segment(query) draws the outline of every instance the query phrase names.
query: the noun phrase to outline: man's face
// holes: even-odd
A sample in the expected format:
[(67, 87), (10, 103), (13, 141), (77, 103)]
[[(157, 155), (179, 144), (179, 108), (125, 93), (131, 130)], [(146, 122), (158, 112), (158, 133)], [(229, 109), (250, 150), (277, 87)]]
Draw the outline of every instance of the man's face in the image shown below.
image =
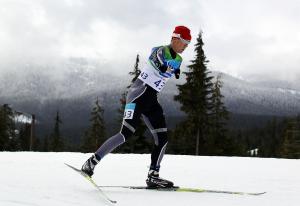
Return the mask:
[(171, 45), (173, 50), (177, 53), (181, 53), (185, 50), (188, 45), (189, 44), (184, 43), (181, 39), (174, 37), (173, 37), (171, 41)]

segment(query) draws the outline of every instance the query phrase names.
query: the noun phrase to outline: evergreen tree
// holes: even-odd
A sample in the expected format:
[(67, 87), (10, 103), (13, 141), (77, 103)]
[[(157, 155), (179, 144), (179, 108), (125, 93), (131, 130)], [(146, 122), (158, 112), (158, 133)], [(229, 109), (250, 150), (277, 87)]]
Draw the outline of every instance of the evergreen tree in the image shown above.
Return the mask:
[(14, 120), (13, 110), (6, 104), (1, 107), (0, 108), (0, 151), (6, 150), (9, 151), (14, 151), (19, 149), (19, 146), (16, 133), (15, 131), (16, 131)]
[(120, 99), (119, 100), (121, 105), (119, 109), (118, 110), (118, 115), (119, 113), (118, 118), (118, 122), (121, 122), (122, 124), (124, 114), (124, 110), (126, 103), (126, 98), (128, 91), (124, 91), (126, 92), (123, 92)]
[(246, 140), (247, 142), (247, 137), (244, 137), (241, 130), (239, 129), (238, 129), (235, 134), (231, 131), (229, 135), (234, 136), (234, 148), (231, 149), (231, 155), (242, 156), (247, 156), (247, 145)]
[(169, 144), (168, 142), (168, 151), (173, 154), (192, 155), (196, 154), (195, 153), (194, 148), (195, 150), (195, 140), (191, 141), (191, 137), (195, 134), (191, 133), (193, 131), (186, 129), (191, 127), (191, 125), (189, 125), (189, 121), (184, 121), (175, 126), (174, 132), (171, 132)]
[(266, 132), (269, 145), (269, 156), (274, 157), (280, 157), (280, 150), (282, 143), (282, 131), (280, 131), (280, 123), (279, 125), (276, 117), (275, 117), (267, 124), (266, 128)]
[(51, 137), (51, 151), (58, 152), (64, 151), (64, 146), (63, 137), (61, 135), (60, 128), (60, 124), (62, 124), (61, 118), (60, 117), (59, 112), (58, 110), (55, 119), (54, 129), (52, 134)]
[(233, 138), (228, 137), (228, 132), (226, 126), (227, 122), (229, 118), (229, 113), (226, 108), (223, 102), (224, 97), (221, 93), (222, 84), (221, 79), (221, 75), (216, 76), (216, 80), (213, 85), (212, 102), (211, 116), (210, 121), (210, 126), (211, 130), (210, 133), (210, 137), (206, 143), (207, 144), (206, 146), (208, 150), (210, 155), (227, 155), (231, 154), (231, 150), (233, 149), (234, 145)]
[(119, 114), (119, 121), (122, 122), (124, 113), (124, 110), (126, 102), (126, 98), (128, 91), (128, 90), (136, 79), (137, 79), (141, 72), (141, 71), (138, 66), (139, 64), (139, 55), (137, 54), (136, 60), (133, 71), (129, 72), (129, 76), (130, 75), (134, 77), (132, 79), (130, 85), (127, 86), (125, 91), (122, 94), (120, 101), (121, 106), (118, 110)]
[(92, 152), (96, 151), (99, 147), (105, 140), (106, 133), (105, 128), (105, 123), (103, 119), (103, 115), (104, 111), (100, 105), (98, 97), (95, 103), (95, 104), (95, 105), (91, 112), (91, 120), (90, 118), (91, 125), (90, 127), (85, 133), (82, 144), (81, 149), (84, 152)]
[(49, 138), (47, 135), (43, 140), (42, 151), (45, 152), (49, 152), (50, 149)]
[[(280, 151), (283, 141), (284, 131), (284, 129), (288, 123), (287, 119), (279, 123), (276, 117), (273, 118), (273, 119), (266, 124), (266, 126), (258, 130), (258, 132), (254, 132), (251, 139), (252, 143), (251, 148), (248, 149), (250, 149), (259, 148), (258, 153), (259, 156), (264, 157), (279, 157), (281, 156)], [(258, 140), (256, 140), (256, 137), (258, 137)]]
[(132, 81), (131, 79), (131, 83), (128, 87), (127, 85), (127, 89), (130, 88), (130, 87), (135, 81), (138, 77), (140, 75), (141, 71), (139, 68), (139, 60), (140, 62), (139, 57), (139, 56), (137, 53), (136, 61), (134, 66), (134, 70), (131, 72), (129, 72), (129, 75), (133, 76)]
[(204, 147), (206, 140), (207, 142), (207, 136), (209, 129), (209, 114), (212, 107), (211, 103), (212, 87), (213, 85), (211, 81), (213, 77), (209, 76), (210, 72), (208, 71), (207, 66), (208, 61), (204, 53), (203, 47), (202, 32), (200, 32), (198, 36), (196, 45), (195, 46), (195, 50), (196, 56), (194, 60), (192, 60), (192, 64), (188, 66), (189, 70), (188, 72), (183, 72), (186, 76), (186, 83), (182, 85), (177, 85), (179, 92), (180, 93), (173, 98), (181, 103), (181, 110), (187, 114), (187, 119), (189, 127), (185, 129), (190, 131), (190, 133), (194, 135), (192, 137), (195, 144), (194, 150), (196, 155), (208, 153), (207, 148)]
[(31, 124), (27, 123), (26, 123), (21, 126), (19, 135), (20, 147), (22, 151), (29, 151), (30, 147), (30, 138), (31, 128)]
[[(146, 127), (142, 121), (140, 121), (140, 123), (136, 130), (134, 134), (126, 143), (126, 144), (116, 150), (118, 152), (131, 153), (135, 152), (136, 153), (144, 153), (150, 151), (151, 145), (146, 139), (144, 136), (145, 130), (146, 132)], [(133, 77), (131, 81), (130, 85), (127, 86), (127, 90), (123, 93), (121, 98), (120, 101), (121, 106), (119, 110), (118, 111), (120, 115), (119, 116), (119, 122), (123, 123), (122, 122), (123, 120), (124, 110), (126, 102), (126, 98), (128, 91), (128, 90), (138, 77), (140, 75), (141, 71), (139, 68), (139, 55), (137, 55), (136, 60), (133, 71), (129, 72), (129, 75)]]
[(300, 157), (300, 117), (298, 114), (298, 117), (294, 119), (289, 120), (287, 127), (284, 134), (282, 147), (281, 151), (282, 157), (287, 158), (292, 158), (299, 159)]
[(0, 109), (0, 151), (2, 151), (6, 149), (6, 145), (9, 139), (8, 133), (7, 130), (8, 130), (7, 125), (8, 125), (7, 123), (8, 117), (7, 119), (7, 114), (6, 114), (4, 106), (1, 106)]
[(33, 151), (42, 151), (42, 147), (41, 143), (40, 138), (36, 137), (34, 139), (33, 145), (33, 149), (32, 147)]

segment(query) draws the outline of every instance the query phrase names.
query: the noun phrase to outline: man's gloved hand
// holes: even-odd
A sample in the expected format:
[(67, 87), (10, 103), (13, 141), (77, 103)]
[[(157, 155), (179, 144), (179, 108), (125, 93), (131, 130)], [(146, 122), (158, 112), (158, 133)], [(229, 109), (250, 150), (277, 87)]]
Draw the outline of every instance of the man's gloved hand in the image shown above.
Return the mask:
[(176, 80), (177, 79), (179, 79), (180, 75), (180, 69), (176, 70), (175, 70), (174, 74), (175, 73)]
[(181, 64), (182, 63), (175, 60), (168, 60), (167, 63), (167, 67), (169, 67), (171, 69), (172, 73), (175, 73), (176, 70), (179, 70)]
[(171, 78), (172, 77), (172, 73), (167, 71), (165, 73), (161, 72), (159, 72), (161, 76), (168, 78)]

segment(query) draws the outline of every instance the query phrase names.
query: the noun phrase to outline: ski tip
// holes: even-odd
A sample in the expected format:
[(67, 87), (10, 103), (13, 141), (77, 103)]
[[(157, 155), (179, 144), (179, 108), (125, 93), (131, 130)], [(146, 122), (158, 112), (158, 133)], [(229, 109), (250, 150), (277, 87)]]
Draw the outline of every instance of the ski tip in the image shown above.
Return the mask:
[(262, 195), (268, 193), (266, 192), (262, 192), (258, 193), (253, 193), (253, 195)]
[(249, 192), (236, 192), (236, 194), (243, 195), (248, 195), (257, 196), (265, 194), (267, 192), (253, 192), (255, 193)]

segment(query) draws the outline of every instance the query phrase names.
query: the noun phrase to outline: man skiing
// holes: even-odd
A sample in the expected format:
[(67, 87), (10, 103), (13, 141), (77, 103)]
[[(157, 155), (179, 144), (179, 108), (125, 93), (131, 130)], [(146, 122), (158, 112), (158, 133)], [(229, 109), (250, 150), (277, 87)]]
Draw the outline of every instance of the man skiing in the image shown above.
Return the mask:
[(126, 102), (123, 120), (120, 132), (106, 140), (99, 148), (83, 165), (81, 170), (90, 177), (93, 175), (95, 167), (105, 155), (109, 153), (124, 142), (133, 135), (138, 125), (141, 116), (154, 137), (155, 145), (151, 155), (151, 163), (146, 182), (149, 188), (169, 187), (173, 187), (173, 182), (159, 177), (160, 164), (165, 152), (168, 141), (165, 117), (162, 108), (157, 99), (157, 95), (164, 87), (167, 81), (174, 75), (178, 80), (180, 73), (180, 66), (183, 58), (177, 53), (182, 53), (191, 41), (190, 30), (184, 26), (177, 26), (173, 32), (170, 45), (156, 47), (152, 49), (150, 56), (146, 65), (142, 70), (140, 75), (132, 85), (129, 90), (126, 98)]

